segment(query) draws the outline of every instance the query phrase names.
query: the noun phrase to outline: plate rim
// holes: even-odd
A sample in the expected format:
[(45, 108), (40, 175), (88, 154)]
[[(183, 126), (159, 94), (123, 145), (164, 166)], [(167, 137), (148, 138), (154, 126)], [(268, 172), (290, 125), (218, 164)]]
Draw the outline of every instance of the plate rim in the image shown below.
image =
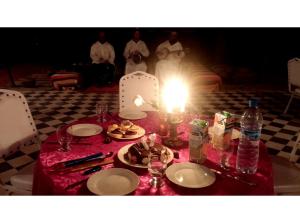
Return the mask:
[(144, 115), (142, 117), (134, 118), (129, 118), (125, 116), (122, 116), (122, 113), (124, 113), (124, 110), (123, 112), (119, 112), (118, 115), (119, 117), (124, 119), (131, 120), (138, 120), (143, 119), (147, 117), (147, 113), (144, 111), (138, 111), (142, 114)]
[[(173, 183), (179, 186), (186, 188), (190, 188), (195, 189), (204, 188), (210, 186), (215, 183), (216, 179), (216, 176), (214, 172), (209, 170), (209, 168), (203, 165), (190, 162), (181, 162), (179, 163), (175, 163), (169, 166), (166, 170), (165, 174), (168, 180), (169, 180)], [(213, 180), (211, 183), (205, 186), (191, 186), (185, 185), (178, 183), (178, 181), (173, 180), (172, 177), (168, 176), (171, 174), (169, 173), (171, 168), (178, 165), (183, 165), (185, 164), (189, 164), (196, 165), (202, 168), (206, 169), (212, 174), (214, 179)]]
[[(103, 130), (103, 127), (99, 125), (92, 123), (77, 123), (79, 124), (74, 124), (69, 126), (66, 131), (71, 135), (77, 137), (87, 137), (96, 135), (100, 134)], [(99, 132), (95, 134), (92, 134), (84, 136), (80, 135), (75, 135), (77, 134), (72, 133), (71, 128), (73, 126), (77, 126), (79, 125), (87, 125), (94, 126), (98, 128), (99, 128)]]
[(130, 138), (119, 138), (112, 135), (110, 131), (109, 133), (107, 130), (107, 135), (108, 135), (113, 138), (115, 139), (122, 140), (134, 140), (139, 138), (145, 135), (146, 131), (145, 129), (138, 125), (134, 125), (137, 126), (142, 132), (143, 130), (143, 133), (134, 137)]
[[(129, 166), (138, 168), (143, 169), (147, 169), (148, 167), (148, 165), (144, 166), (146, 165), (136, 164), (132, 164), (127, 161), (126, 160), (122, 155), (125, 153), (122, 153), (121, 155), (121, 151), (127, 149), (128, 152), (128, 148), (132, 145), (136, 143), (131, 143), (129, 144), (128, 144), (122, 147), (118, 150), (117, 156), (120, 161), (124, 164)], [(169, 148), (163, 145), (163, 146), (167, 148), (171, 155), (170, 160), (166, 163), (168, 164), (172, 162), (174, 158), (174, 154), (172, 150)]]
[[(96, 195), (109, 196), (119, 196), (126, 195), (131, 193), (138, 188), (138, 187), (140, 183), (140, 178), (137, 174), (130, 170), (123, 168), (113, 168), (106, 169), (91, 175), (88, 179), (86, 183), (86, 185), (89, 191)], [(91, 189), (91, 185), (90, 185), (92, 180), (99, 175), (101, 175), (108, 171), (112, 171), (115, 170), (120, 170), (126, 172), (134, 177), (136, 177), (136, 184), (128, 193), (124, 194), (110, 194), (100, 193), (96, 193)]]

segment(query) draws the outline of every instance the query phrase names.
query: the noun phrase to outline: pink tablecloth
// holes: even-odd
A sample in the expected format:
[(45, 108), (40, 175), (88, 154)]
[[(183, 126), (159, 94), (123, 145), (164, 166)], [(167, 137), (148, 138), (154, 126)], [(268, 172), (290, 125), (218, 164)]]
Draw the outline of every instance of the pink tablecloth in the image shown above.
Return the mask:
[[(116, 155), (118, 150), (124, 146), (137, 140), (125, 141), (113, 141), (109, 144), (104, 144), (104, 134), (81, 139), (84, 142), (90, 142), (92, 145), (74, 144), (71, 152), (57, 152), (58, 144), (52, 144), (46, 142), (52, 142), (57, 139), (54, 133), (43, 143), (34, 173), (33, 194), (36, 195), (86, 195), (90, 194), (85, 184), (80, 185), (66, 191), (64, 187), (87, 177), (81, 175), (82, 172), (73, 173), (62, 175), (49, 175), (49, 169), (53, 164), (82, 157), (99, 152), (105, 152), (113, 151)], [(140, 185), (132, 195), (274, 195), (273, 186), (272, 165), (267, 153), (265, 145), (261, 142), (260, 147), (260, 157), (258, 171), (255, 175), (250, 177), (252, 181), (256, 182), (258, 186), (252, 187), (238, 182), (234, 180), (217, 175), (215, 183), (208, 187), (200, 189), (189, 189), (180, 187), (172, 183), (167, 179), (165, 179), (165, 185), (157, 190), (150, 187), (149, 182), (150, 177), (146, 169), (138, 169), (126, 166), (115, 157), (115, 162), (104, 167), (104, 168), (119, 167), (127, 168), (137, 173), (140, 177)], [(147, 118), (133, 122), (141, 126), (148, 132), (158, 131), (158, 119), (157, 114), (153, 112), (149, 112)], [(218, 157), (213, 149), (208, 151), (208, 158), (204, 164), (211, 168), (219, 168), (216, 164)], [(174, 159), (174, 162), (181, 162), (188, 161), (189, 156), (187, 144), (179, 150), (179, 159)], [(187, 119), (186, 122), (181, 124), (178, 128), (178, 132), (185, 132), (180, 137), (187, 142), (188, 135)], [(96, 118), (85, 118), (75, 123), (96, 123)], [(231, 165), (235, 166), (235, 153), (230, 160)], [(111, 120), (103, 125), (104, 129), (115, 121)], [(236, 153), (237, 142), (234, 143)]]

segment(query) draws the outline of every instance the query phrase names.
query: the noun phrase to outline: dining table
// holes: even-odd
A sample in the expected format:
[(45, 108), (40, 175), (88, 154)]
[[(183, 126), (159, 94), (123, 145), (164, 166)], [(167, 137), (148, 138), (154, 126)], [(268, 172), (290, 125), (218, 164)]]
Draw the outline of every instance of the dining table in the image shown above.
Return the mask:
[[(169, 196), (174, 195), (274, 195), (272, 163), (265, 145), (261, 140), (259, 146), (259, 155), (258, 168), (255, 174), (243, 176), (248, 181), (254, 182), (256, 185), (252, 186), (226, 176), (226, 174), (216, 174), (216, 180), (212, 185), (201, 188), (186, 188), (173, 183), (166, 177), (163, 178), (164, 183), (161, 187), (157, 188), (150, 185), (149, 182), (151, 178), (147, 168), (138, 168), (125, 164), (118, 159), (117, 153), (123, 147), (129, 144), (139, 142), (141, 138), (129, 140), (112, 139), (108, 144), (105, 140), (107, 136), (107, 129), (109, 125), (115, 124), (121, 121), (117, 112), (109, 116), (106, 122), (99, 123), (96, 116), (83, 118), (71, 123), (74, 124), (86, 123), (99, 125), (104, 129), (101, 133), (93, 136), (74, 138), (70, 151), (64, 152), (58, 150), (60, 145), (57, 143), (57, 137), (55, 133), (49, 136), (41, 145), (40, 153), (38, 157), (34, 171), (34, 176), (32, 194), (35, 195), (93, 195), (88, 189), (85, 180), (89, 176), (82, 176), (83, 170), (70, 173), (55, 173), (51, 172), (53, 165), (62, 162), (77, 159), (101, 152), (106, 153), (113, 152), (113, 162), (103, 166), (102, 169), (117, 168), (126, 168), (136, 173), (139, 178), (139, 185), (130, 195), (165, 195)], [(189, 132), (189, 123), (195, 116), (187, 114), (184, 118), (182, 123), (177, 127), (178, 136), (183, 142), (182, 146), (178, 148), (169, 148), (177, 154), (169, 165), (176, 163), (189, 162), (189, 148), (188, 144)], [(219, 166), (219, 153), (210, 145), (206, 152), (207, 159), (201, 164), (212, 169), (227, 173), (236, 174), (235, 166), (238, 143), (238, 139), (232, 140), (233, 152), (229, 161), (230, 168), (225, 171)], [(147, 117), (142, 119), (131, 121), (136, 125), (140, 126), (145, 130), (145, 134), (153, 133), (158, 133), (160, 126), (160, 116), (158, 112), (152, 111), (147, 113)], [(85, 182), (69, 189), (65, 189), (70, 185), (80, 181)], [(157, 137), (158, 143), (162, 142), (163, 137)], [(209, 116), (203, 116), (209, 119)]]

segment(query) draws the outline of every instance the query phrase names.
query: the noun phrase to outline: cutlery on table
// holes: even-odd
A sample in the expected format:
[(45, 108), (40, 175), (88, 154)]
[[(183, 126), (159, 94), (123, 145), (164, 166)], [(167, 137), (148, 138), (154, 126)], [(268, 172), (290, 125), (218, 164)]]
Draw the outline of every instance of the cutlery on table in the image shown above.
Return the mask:
[(96, 167), (92, 167), (92, 168), (85, 171), (82, 175), (85, 175), (83, 176), (88, 175), (90, 174), (101, 170), (103, 168), (100, 166), (94, 166)]
[(230, 178), (239, 182), (246, 184), (250, 186), (256, 186), (256, 183), (246, 180), (243, 179), (238, 176), (233, 175), (228, 173), (222, 173), (221, 171), (214, 169), (210, 168), (210, 170), (217, 174), (221, 176), (226, 176), (224, 177)]
[(105, 156), (103, 159), (103, 157), (91, 160), (89, 160), (83, 163), (79, 164), (75, 166), (64, 167), (59, 169), (50, 170), (49, 173), (52, 174), (66, 174), (76, 172), (87, 169), (93, 167), (97, 166), (101, 166), (109, 164), (114, 162), (113, 158), (108, 158), (111, 157), (113, 154), (113, 152), (110, 152), (104, 155)]
[(101, 166), (113, 163), (115, 161), (112, 159), (104, 159), (106, 160), (98, 161), (91, 161), (93, 162), (83, 164), (75, 167), (67, 168), (68, 169), (61, 171), (63, 172), (59, 172), (65, 174), (72, 173), (87, 169), (93, 167), (101, 165), (99, 166)]
[(102, 158), (103, 157), (103, 153), (101, 152), (94, 154), (81, 158), (73, 160), (66, 161), (54, 164), (54, 165), (51, 167), (55, 169), (65, 167), (69, 167), (84, 163), (84, 162), (92, 160), (99, 158)]
[(63, 165), (66, 167), (70, 167), (85, 163), (86, 162), (98, 159), (105, 159), (107, 157), (111, 156), (111, 155), (112, 152), (107, 153), (109, 154), (104, 154), (101, 152), (98, 153), (94, 154), (86, 157), (74, 160), (68, 161), (67, 160), (65, 164)]
[[(71, 184), (66, 187), (65, 190), (68, 190), (73, 188), (86, 182), (89, 178), (90, 177), (88, 177), (84, 179)], [(90, 174), (101, 170), (103, 168), (100, 166), (96, 166), (86, 171), (81, 175), (84, 175), (85, 176)]]

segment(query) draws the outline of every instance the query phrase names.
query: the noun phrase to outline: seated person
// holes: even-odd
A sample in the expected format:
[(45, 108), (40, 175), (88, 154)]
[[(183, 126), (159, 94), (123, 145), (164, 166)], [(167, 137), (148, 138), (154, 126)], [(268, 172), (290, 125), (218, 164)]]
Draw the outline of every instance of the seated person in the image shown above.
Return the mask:
[(108, 84), (113, 82), (115, 69), (114, 62), (115, 58), (115, 54), (113, 46), (109, 43), (106, 40), (105, 32), (99, 32), (98, 41), (93, 44), (90, 51), (90, 56), (92, 60), (91, 75), (92, 75), (91, 80), (98, 86)]
[(149, 56), (149, 51), (144, 41), (140, 40), (140, 31), (136, 30), (137, 31), (134, 31), (132, 40), (131, 40), (127, 43), (123, 54), (127, 61), (126, 64), (125, 70), (125, 74), (127, 74), (131, 73), (135, 71), (142, 71), (146, 72), (147, 70), (147, 65), (143, 58), (145, 58)]
[(177, 75), (179, 72), (179, 67), (182, 59), (185, 55), (183, 48), (180, 42), (178, 41), (177, 36), (177, 32), (171, 32), (169, 36), (169, 39), (162, 43), (158, 46), (155, 52), (159, 60), (156, 64), (155, 71), (155, 76), (157, 77), (161, 85), (167, 79), (169, 75)]

